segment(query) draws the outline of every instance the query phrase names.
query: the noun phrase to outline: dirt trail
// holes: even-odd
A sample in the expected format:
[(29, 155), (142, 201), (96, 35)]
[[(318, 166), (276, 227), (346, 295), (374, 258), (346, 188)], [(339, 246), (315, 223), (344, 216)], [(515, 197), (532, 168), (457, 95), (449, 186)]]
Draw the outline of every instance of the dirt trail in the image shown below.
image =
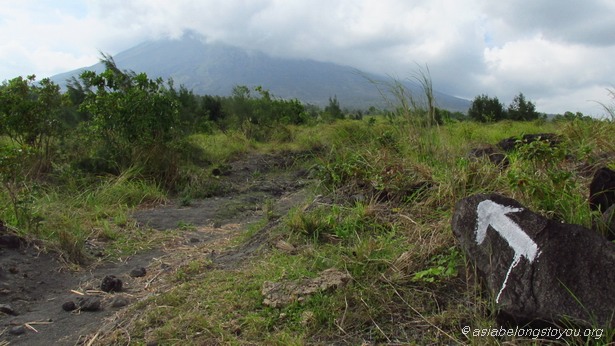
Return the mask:
[[(309, 182), (304, 172), (293, 166), (295, 157), (291, 155), (268, 155), (258, 154), (233, 162), (219, 179), (228, 186), (228, 193), (222, 196), (193, 201), (187, 206), (181, 206), (179, 201), (152, 209), (136, 211), (132, 216), (140, 225), (160, 231), (182, 228), (181, 238), (174, 242), (115, 262), (106, 262), (76, 271), (71, 271), (52, 254), (42, 253), (35, 245), (23, 246), (17, 249), (0, 246), (0, 345), (65, 345), (86, 344), (96, 338), (96, 334), (103, 325), (110, 326), (108, 322), (126, 306), (146, 297), (152, 293), (159, 277), (172, 272), (183, 261), (181, 248), (191, 247), (201, 251), (188, 251), (185, 256), (208, 256), (212, 261), (213, 265), (224, 268), (236, 266), (260, 249), (269, 245), (266, 231), (279, 222), (277, 216), (283, 216), (294, 206), (305, 201), (307, 194), (306, 187)], [(100, 298), (101, 309), (97, 311), (66, 312), (62, 308), (63, 303), (70, 300), (79, 303), (79, 299), (86, 297)], [(234, 247), (229, 247), (230, 240), (256, 223), (265, 218), (266, 206), (274, 212), (249, 241)], [(100, 291), (100, 283), (106, 275), (114, 275), (123, 281), (122, 291), (118, 293), (108, 293)], [(146, 275), (142, 277), (131, 277), (130, 272), (137, 268), (146, 268)]]

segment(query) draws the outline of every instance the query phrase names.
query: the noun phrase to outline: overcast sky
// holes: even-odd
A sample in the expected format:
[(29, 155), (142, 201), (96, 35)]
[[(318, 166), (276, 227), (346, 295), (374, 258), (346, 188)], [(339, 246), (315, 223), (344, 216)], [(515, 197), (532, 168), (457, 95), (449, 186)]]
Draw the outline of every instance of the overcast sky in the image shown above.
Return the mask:
[(576, 111), (598, 115), (604, 113), (595, 101), (610, 102), (606, 88), (615, 88), (615, 0), (300, 0), (0, 0), (0, 81), (31, 74), (41, 78), (99, 62), (99, 51), (115, 54), (146, 40), (165, 37), (180, 37), (185, 30), (196, 31), (211, 40), (263, 51), (272, 55), (308, 58), (353, 66), (366, 71), (406, 78), (416, 71), (416, 64), (429, 65), (435, 89), (471, 100), (478, 94), (496, 96), (507, 105), (520, 91), (535, 103), (540, 112), (557, 113)]

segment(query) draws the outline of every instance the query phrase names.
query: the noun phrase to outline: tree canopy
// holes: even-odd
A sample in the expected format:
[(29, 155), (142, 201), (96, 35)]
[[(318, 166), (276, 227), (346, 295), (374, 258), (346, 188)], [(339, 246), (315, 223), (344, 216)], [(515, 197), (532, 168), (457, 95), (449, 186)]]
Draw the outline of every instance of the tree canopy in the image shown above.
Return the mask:
[(504, 119), (504, 108), (503, 104), (499, 101), (497, 97), (492, 98), (484, 94), (478, 96), (474, 99), (468, 112), (468, 117), (473, 120), (481, 122), (490, 122), (499, 121)]
[(486, 95), (479, 95), (474, 99), (468, 112), (468, 117), (476, 121), (483, 122), (494, 122), (507, 119), (511, 120), (520, 121), (534, 120), (540, 118), (541, 114), (536, 111), (536, 108), (534, 103), (525, 99), (524, 93), (519, 93), (513, 100), (506, 110), (503, 104), (499, 101), (497, 97), (490, 97)]

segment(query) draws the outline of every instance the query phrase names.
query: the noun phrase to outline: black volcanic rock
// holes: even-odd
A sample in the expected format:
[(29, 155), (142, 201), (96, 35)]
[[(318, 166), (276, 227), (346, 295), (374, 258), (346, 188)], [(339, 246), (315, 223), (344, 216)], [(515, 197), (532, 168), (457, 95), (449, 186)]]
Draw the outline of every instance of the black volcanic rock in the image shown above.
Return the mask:
[(604, 213), (609, 207), (615, 204), (615, 171), (612, 170), (606, 167), (602, 167), (596, 171), (590, 184), (590, 191), (589, 202), (591, 210), (599, 210)]
[(63, 310), (68, 312), (73, 311), (77, 309), (77, 305), (72, 301), (67, 301), (61, 305)]
[(98, 297), (91, 296), (89, 297), (82, 297), (78, 298), (78, 306), (81, 311), (97, 311), (101, 310), (101, 299)]
[(501, 140), (498, 144), (499, 147), (505, 151), (508, 152), (512, 151), (516, 149), (521, 145), (528, 144), (537, 141), (541, 141), (546, 142), (553, 146), (557, 145), (560, 141), (560, 137), (556, 134), (552, 133), (540, 133), (538, 134), (525, 134), (520, 138), (516, 137), (512, 137)]
[(122, 291), (123, 284), (121, 280), (113, 275), (109, 275), (104, 277), (101, 283), (100, 287), (102, 291), (107, 292), (118, 292)]
[(613, 241), (615, 241), (615, 205), (612, 205), (604, 212), (601, 219), (601, 223), (603, 224), (605, 228), (604, 233), (608, 240)]
[(132, 271), (131, 269), (130, 276), (133, 277), (143, 277), (146, 275), (147, 271), (144, 267), (140, 267), (136, 268), (135, 267)]
[(510, 163), (506, 155), (500, 152), (495, 148), (491, 146), (486, 146), (482, 147), (475, 148), (470, 150), (469, 154), (470, 158), (480, 158), (484, 157), (488, 159), (493, 164), (502, 168), (507, 168)]
[(478, 270), (501, 311), (517, 320), (524, 321), (540, 320), (558, 322), (569, 319), (580, 324), (613, 328), (615, 324), (615, 270), (615, 245), (599, 234), (581, 226), (556, 222), (545, 218), (529, 210), (514, 200), (495, 194), (485, 195), (475, 195), (461, 200), (456, 204), (452, 222), (452, 229), (461, 246)]

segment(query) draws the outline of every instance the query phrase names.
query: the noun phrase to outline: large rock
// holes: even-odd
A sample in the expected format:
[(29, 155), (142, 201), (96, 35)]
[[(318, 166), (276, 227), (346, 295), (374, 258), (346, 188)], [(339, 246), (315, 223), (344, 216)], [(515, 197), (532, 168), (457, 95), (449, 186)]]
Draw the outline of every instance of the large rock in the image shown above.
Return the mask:
[(603, 213), (601, 218), (596, 221), (593, 225), (595, 230), (600, 234), (604, 236), (610, 241), (615, 241), (615, 205), (612, 205)]
[(599, 210), (604, 213), (610, 206), (615, 205), (615, 171), (612, 170), (606, 167), (602, 167), (596, 171), (590, 184), (590, 194), (589, 198), (590, 208), (593, 210)]
[(542, 141), (548, 143), (552, 146), (559, 144), (560, 138), (557, 134), (551, 133), (541, 133), (537, 134), (525, 134), (520, 138), (516, 137), (512, 137), (501, 140), (498, 144), (499, 147), (505, 151), (508, 152), (512, 151), (516, 149), (521, 145), (528, 144), (537, 141)]
[(460, 200), (456, 205), (452, 223), (453, 232), (485, 281), (500, 310), (518, 320), (543, 320), (557, 322), (568, 317), (582, 324), (615, 327), (615, 245), (595, 232), (580, 226), (555, 222), (529, 210), (514, 200), (495, 194), (485, 195), (476, 195)]
[(495, 148), (491, 146), (484, 146), (476, 148), (470, 150), (469, 155), (470, 158), (486, 158), (492, 163), (497, 166), (501, 168), (507, 168), (510, 163), (506, 155), (500, 152)]

